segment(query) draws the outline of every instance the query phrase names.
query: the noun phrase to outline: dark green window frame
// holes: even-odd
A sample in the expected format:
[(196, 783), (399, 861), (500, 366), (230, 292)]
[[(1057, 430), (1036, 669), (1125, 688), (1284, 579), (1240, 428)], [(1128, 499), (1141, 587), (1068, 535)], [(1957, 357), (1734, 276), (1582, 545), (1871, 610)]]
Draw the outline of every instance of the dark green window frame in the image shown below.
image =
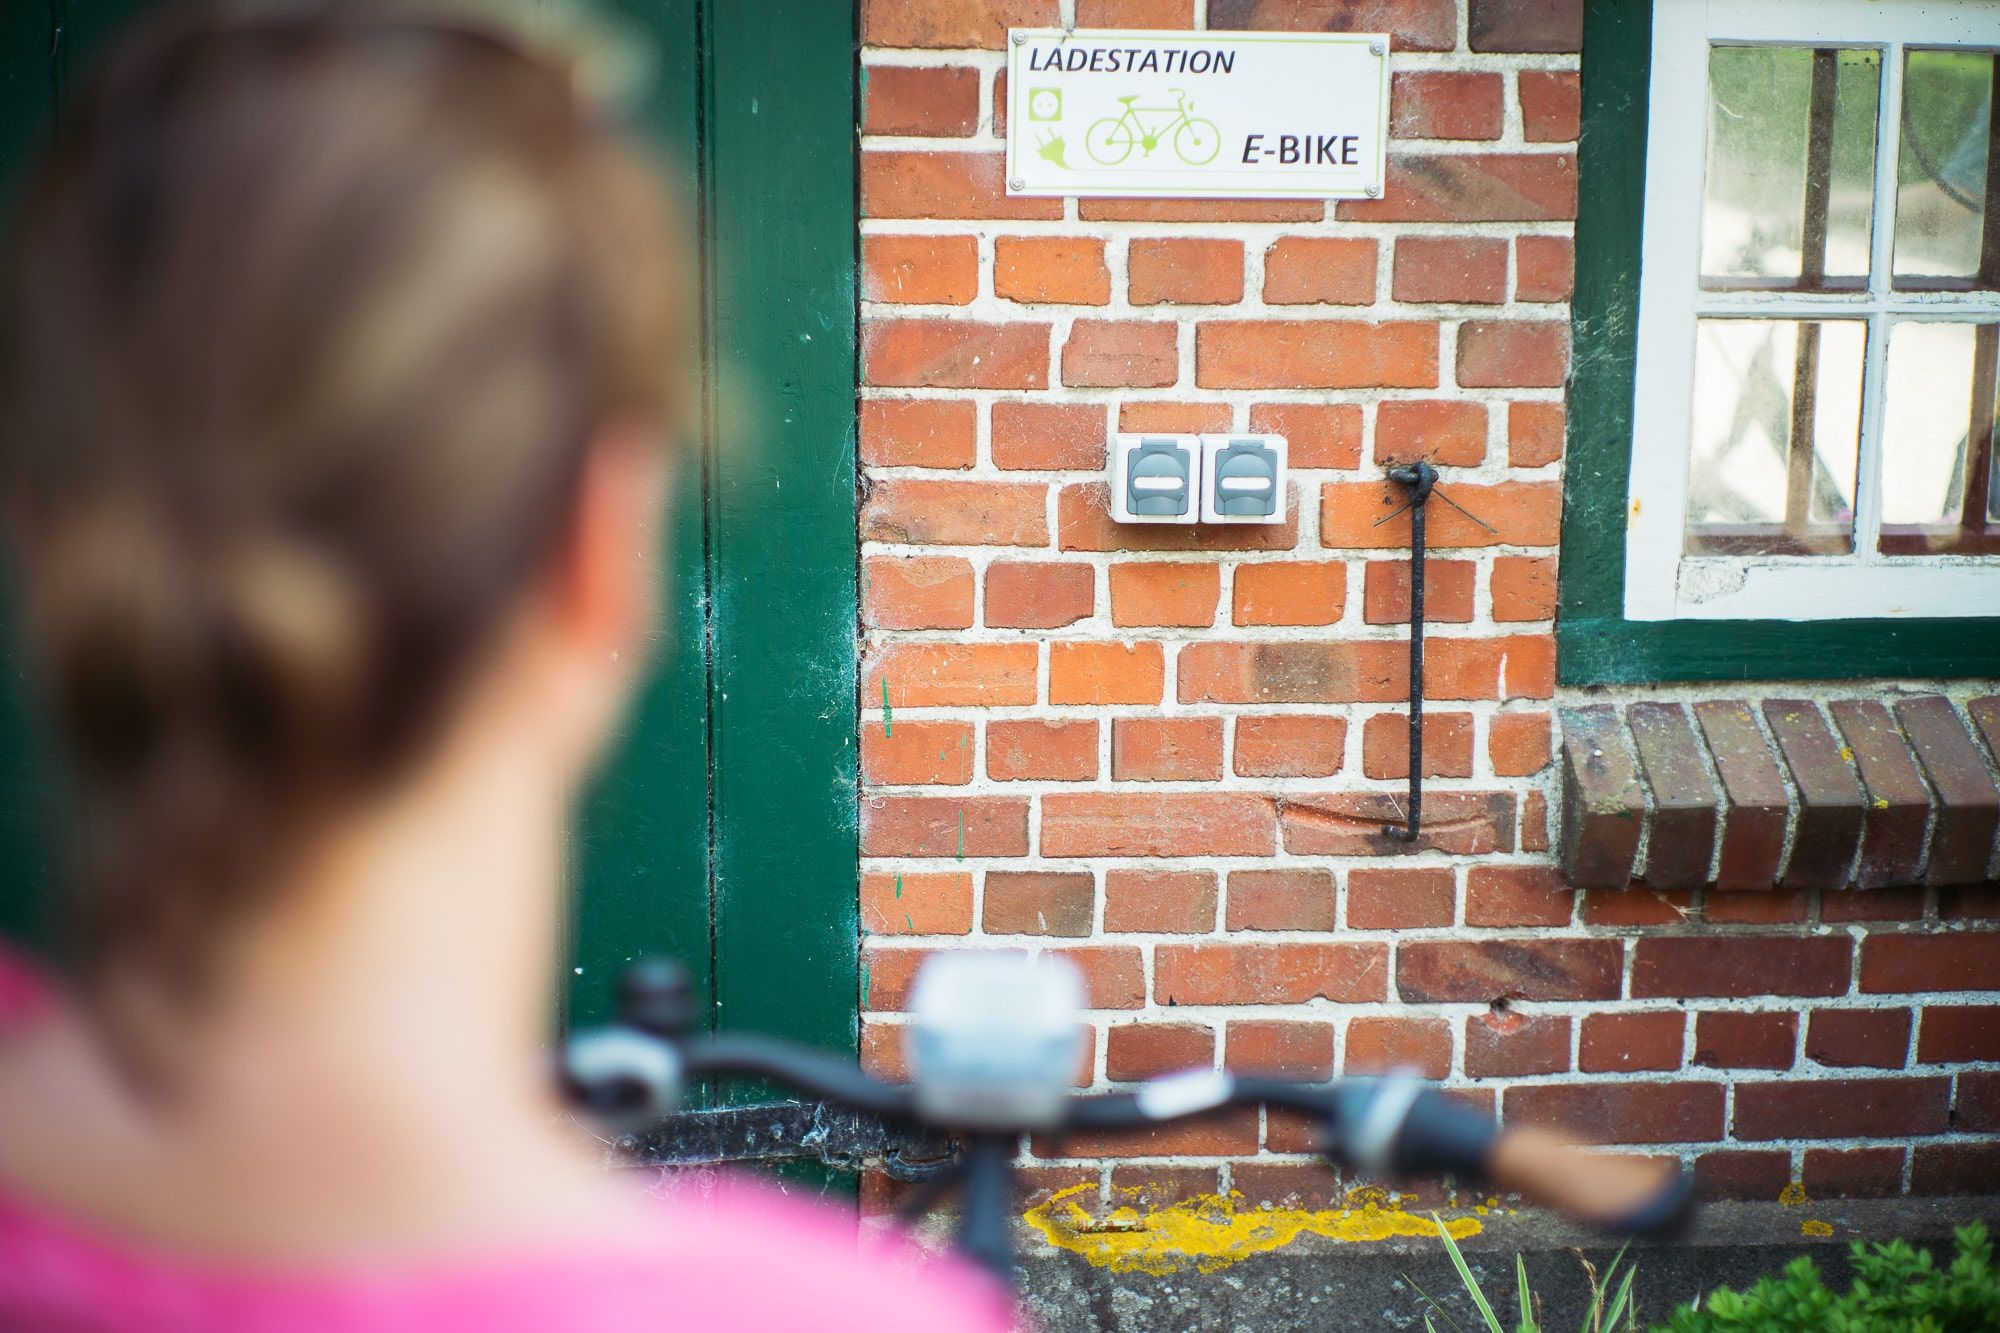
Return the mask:
[(1624, 618), (1626, 504), (1633, 433), (1638, 301), (1651, 64), (1652, 0), (1587, 0), (1581, 68), (1582, 115), (1573, 325), (1573, 368), (1569, 385), (1565, 508), (1563, 517), (1557, 629), (1560, 683), (1577, 684), (1824, 678), (1987, 676), (2000, 671), (2000, 617), (1911, 620), (1745, 621), (1630, 621)]

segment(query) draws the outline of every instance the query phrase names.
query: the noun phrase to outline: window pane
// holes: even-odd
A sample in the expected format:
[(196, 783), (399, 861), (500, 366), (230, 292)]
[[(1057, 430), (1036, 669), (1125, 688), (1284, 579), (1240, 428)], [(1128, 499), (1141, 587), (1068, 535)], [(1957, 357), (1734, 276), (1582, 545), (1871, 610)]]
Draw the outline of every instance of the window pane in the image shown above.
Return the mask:
[(1906, 54), (1894, 263), (1897, 287), (1963, 288), (2000, 286), (2000, 246), (1993, 245), (1991, 186), (1995, 60), (1993, 53), (1956, 50), (1912, 50)]
[(2000, 325), (1904, 321), (1895, 324), (1889, 341), (1884, 403), (1881, 550), (1888, 554), (1976, 553), (2000, 550), (1994, 531), (1996, 511), (1993, 491), (1996, 352), (2000, 352)]
[(1689, 553), (1847, 553), (1851, 548), (1865, 324), (1856, 320), (1822, 321), (1703, 319), (1697, 323), (1686, 548)]
[(1702, 280), (1707, 287), (1854, 288), (1866, 284), (1881, 56), (1874, 50), (1717, 46), (1710, 51), (1710, 94), (1703, 206)]

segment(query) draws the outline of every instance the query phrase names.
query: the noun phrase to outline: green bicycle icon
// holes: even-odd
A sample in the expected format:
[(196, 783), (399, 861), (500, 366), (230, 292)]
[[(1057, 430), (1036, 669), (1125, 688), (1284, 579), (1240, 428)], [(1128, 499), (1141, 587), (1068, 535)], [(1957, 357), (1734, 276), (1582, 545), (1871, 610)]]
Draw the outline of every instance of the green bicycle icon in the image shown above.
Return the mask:
[[(1204, 166), (1215, 159), (1221, 146), (1220, 131), (1213, 121), (1189, 115), (1192, 106), (1182, 89), (1169, 89), (1176, 99), (1172, 107), (1137, 107), (1137, 94), (1118, 98), (1123, 108), (1120, 115), (1096, 120), (1085, 133), (1085, 148), (1091, 159), (1104, 166), (1119, 166), (1129, 158), (1136, 147), (1149, 157), (1163, 140), (1169, 140), (1176, 155), (1188, 166)], [(1171, 117), (1164, 121), (1150, 118)]]

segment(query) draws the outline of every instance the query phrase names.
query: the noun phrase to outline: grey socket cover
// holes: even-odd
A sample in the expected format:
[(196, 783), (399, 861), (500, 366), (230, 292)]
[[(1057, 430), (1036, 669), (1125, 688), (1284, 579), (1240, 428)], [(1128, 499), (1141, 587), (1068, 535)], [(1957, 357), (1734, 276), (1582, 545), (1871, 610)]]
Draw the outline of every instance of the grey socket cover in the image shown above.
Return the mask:
[(1233, 439), (1219, 450), (1213, 470), (1214, 494), (1211, 502), (1218, 514), (1233, 517), (1269, 517), (1277, 514), (1280, 462), (1276, 451), (1258, 438)]
[(1157, 516), (1181, 516), (1189, 513), (1193, 502), (1193, 471), (1195, 460), (1183, 443), (1170, 439), (1146, 439), (1125, 456), (1126, 471), (1125, 490), (1127, 507), (1134, 515)]

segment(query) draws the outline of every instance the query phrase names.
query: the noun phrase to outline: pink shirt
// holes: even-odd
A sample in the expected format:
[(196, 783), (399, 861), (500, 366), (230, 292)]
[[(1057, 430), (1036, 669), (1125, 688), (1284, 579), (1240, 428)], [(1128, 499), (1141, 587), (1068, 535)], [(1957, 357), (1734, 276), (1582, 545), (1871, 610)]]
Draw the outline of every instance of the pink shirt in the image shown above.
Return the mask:
[[(86, 1333), (141, 1329), (151, 1333), (332, 1333), (336, 1330), (619, 1333), (625, 1330), (759, 1330), (832, 1333), (997, 1333), (1014, 1328), (1006, 1295), (993, 1281), (955, 1261), (937, 1259), (902, 1241), (858, 1241), (852, 1220), (833, 1210), (785, 1199), (769, 1189), (705, 1172), (682, 1177), (649, 1205), (649, 1224), (617, 1245), (514, 1254), (409, 1271), (317, 1271), (282, 1275), (237, 1271), (115, 1241), (0, 1191), (0, 1329)], [(27, 971), (0, 952), (0, 1029), (19, 1020), (47, 998)]]

